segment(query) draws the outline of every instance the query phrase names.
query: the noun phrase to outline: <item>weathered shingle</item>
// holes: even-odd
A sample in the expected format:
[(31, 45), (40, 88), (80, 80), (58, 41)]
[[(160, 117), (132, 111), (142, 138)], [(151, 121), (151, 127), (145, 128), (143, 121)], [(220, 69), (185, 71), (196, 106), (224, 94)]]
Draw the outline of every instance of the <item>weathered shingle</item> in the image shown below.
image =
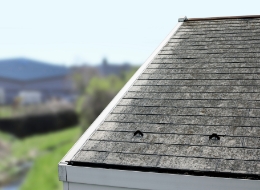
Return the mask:
[[(122, 166), (136, 166), (144, 168), (167, 169), (186, 171), (212, 172), (249, 175), (259, 175), (260, 167), (260, 90), (260, 18), (252, 19), (235, 19), (192, 21), (185, 22), (151, 62), (116, 106), (72, 160), (72, 161), (82, 163), (86, 162)], [(142, 132), (144, 136), (134, 136), (134, 132), (138, 130)], [(218, 140), (211, 140), (212, 134), (217, 134)]]

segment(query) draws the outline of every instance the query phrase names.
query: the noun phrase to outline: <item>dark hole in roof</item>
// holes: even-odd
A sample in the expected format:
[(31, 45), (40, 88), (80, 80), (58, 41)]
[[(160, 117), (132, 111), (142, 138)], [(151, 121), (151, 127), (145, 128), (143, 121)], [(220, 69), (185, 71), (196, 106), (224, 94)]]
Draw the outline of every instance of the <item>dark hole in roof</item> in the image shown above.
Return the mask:
[(134, 134), (134, 136), (141, 137), (143, 137), (143, 133), (139, 130), (137, 130)]
[(209, 136), (209, 140), (220, 140), (220, 136), (215, 133), (213, 133), (213, 134)]

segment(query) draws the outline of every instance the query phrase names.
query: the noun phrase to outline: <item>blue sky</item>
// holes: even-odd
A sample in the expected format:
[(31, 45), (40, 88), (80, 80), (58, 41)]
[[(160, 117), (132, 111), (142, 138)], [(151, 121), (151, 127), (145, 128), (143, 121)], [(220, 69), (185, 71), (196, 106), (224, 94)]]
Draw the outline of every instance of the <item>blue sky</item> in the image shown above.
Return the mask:
[(142, 64), (149, 56), (177, 23), (178, 17), (185, 15), (191, 18), (196, 17), (230, 16), (243, 15), (260, 15), (260, 1), (236, 1), (220, 0), (216, 1), (202, 0), (187, 0), (183, 1), (165, 0), (91, 0), (44, 0), (40, 1), (30, 0), (0, 0), (0, 59), (19, 57), (25, 57), (57, 64), (73, 65), (77, 65), (85, 62), (93, 64), (100, 63), (104, 56), (109, 62), (120, 63), (125, 61), (137, 64)]

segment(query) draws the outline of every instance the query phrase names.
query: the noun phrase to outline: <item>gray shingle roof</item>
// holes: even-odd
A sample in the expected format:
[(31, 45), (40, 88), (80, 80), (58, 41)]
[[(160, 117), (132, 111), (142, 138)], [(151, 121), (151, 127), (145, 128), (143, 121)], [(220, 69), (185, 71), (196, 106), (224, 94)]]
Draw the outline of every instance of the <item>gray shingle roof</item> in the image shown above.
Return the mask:
[[(78, 152), (71, 161), (72, 164), (99, 164), (103, 166), (120, 166), (146, 168), (156, 171), (160, 169), (169, 169), (183, 171), (204, 172), (232, 174), (251, 175), (260, 175), (260, 88), (260, 19), (256, 18), (242, 19), (207, 20), (199, 21), (186, 21), (172, 37), (125, 95), (90, 138)], [(219, 136), (220, 140), (210, 140), (210, 136), (215, 133)], [(143, 133), (143, 137), (138, 137), (133, 135), (138, 129)]]

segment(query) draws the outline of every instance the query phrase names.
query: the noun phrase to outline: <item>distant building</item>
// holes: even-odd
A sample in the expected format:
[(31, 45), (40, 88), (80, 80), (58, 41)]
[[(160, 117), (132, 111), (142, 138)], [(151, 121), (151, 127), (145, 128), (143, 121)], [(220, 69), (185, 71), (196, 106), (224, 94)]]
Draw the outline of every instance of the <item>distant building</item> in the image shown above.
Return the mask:
[(5, 98), (4, 89), (0, 88), (0, 105), (3, 104), (4, 104), (5, 100)]
[(116, 75), (118, 75), (122, 73), (123, 72), (129, 71), (132, 68), (130, 64), (126, 63), (120, 64), (114, 64), (108, 63), (107, 59), (105, 57), (102, 62), (103, 63), (98, 66), (97, 67), (98, 71), (101, 76)]
[(12, 59), (4, 60), (0, 61), (0, 89), (2, 89), (0, 95), (0, 101), (8, 104), (12, 103), (15, 99), (19, 97), (23, 103), (36, 103), (40, 102), (45, 101), (52, 98), (59, 98), (63, 99), (72, 100), (75, 98), (75, 89), (73, 83), (70, 79), (69, 74), (69, 69), (63, 66), (59, 66), (53, 65), (46, 63), (32, 60), (19, 58), (21, 59)]
[(42, 93), (38, 91), (29, 91), (25, 90), (27, 91), (20, 91), (18, 95), (18, 97), (21, 101), (20, 103), (24, 105), (29, 104), (37, 104), (42, 102)]

